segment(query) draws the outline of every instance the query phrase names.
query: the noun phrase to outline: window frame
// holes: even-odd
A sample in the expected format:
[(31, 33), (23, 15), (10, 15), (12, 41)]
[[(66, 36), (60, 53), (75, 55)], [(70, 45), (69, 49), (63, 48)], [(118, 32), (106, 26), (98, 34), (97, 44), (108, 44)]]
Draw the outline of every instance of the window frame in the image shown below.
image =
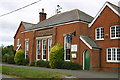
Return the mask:
[[(52, 37), (48, 38), (48, 60), (48, 62), (50, 58), (49, 58), (51, 47), (52, 49)], [(49, 42), (51, 39), (51, 43), (49, 43)]]
[(17, 48), (20, 44), (20, 39), (17, 39)]
[[(68, 41), (66, 40), (67, 36), (64, 36), (64, 52), (65, 54), (64, 54), (64, 59), (65, 61), (70, 61), (70, 60), (66, 60), (66, 56), (67, 54), (66, 54), (66, 49), (68, 49), (68, 48), (66, 48), (66, 42)], [(70, 56), (70, 58), (72, 57)], [(69, 48), (69, 49), (71, 49)], [(69, 44), (70, 44), (70, 43)], [(70, 46), (71, 47), (71, 46)], [(71, 51), (71, 50), (70, 50)]]
[[(101, 33), (101, 28), (103, 28), (104, 31), (104, 29), (104, 27), (98, 27), (99, 28), (95, 28), (95, 38), (96, 40), (100, 40), (104, 40), (104, 32), (103, 30), (103, 38), (101, 38)], [(99, 37), (100, 37), (99, 39), (97, 37), (97, 29), (100, 29), (100, 33), (99, 31), (100, 35)]]
[[(120, 49), (120, 47), (109, 47), (111, 48), (107, 48), (106, 51), (106, 61), (109, 62), (113, 62), (120, 63), (120, 61), (117, 60), (117, 52), (118, 54), (117, 50)], [(112, 50), (111, 51), (111, 60), (108, 60), (108, 49)], [(113, 52), (112, 54), (113, 50), (114, 48), (115, 50), (115, 60), (113, 60)]]
[[(40, 41), (41, 40), (36, 40), (36, 60), (41, 60), (39, 59), (38, 58), (38, 46), (39, 46), (39, 57), (41, 54), (40, 53), (40, 49), (41, 45), (40, 47), (41, 41)], [(39, 41), (39, 43), (38, 45), (38, 41)]]
[[(29, 54), (29, 44), (29, 39), (25, 39), (25, 55), (25, 59), (27, 59), (27, 57)], [(28, 48), (27, 50), (26, 48), (26, 41), (28, 43), (27, 47), (28, 45), (27, 49)], [(28, 50), (28, 55), (27, 53), (26, 53)]]
[[(42, 56), (42, 60), (45, 60), (46, 62), (47, 56), (47, 40), (45, 39), (42, 39)], [(43, 47), (43, 41), (45, 40), (46, 41), (45, 45), (46, 43), (46, 50), (45, 48), (46, 52), (46, 59), (43, 59), (44, 54), (43, 53), (44, 52)]]
[[(110, 39), (120, 39), (120, 37), (116, 37), (116, 30), (117, 32), (116, 27), (119, 26), (120, 26), (120, 25), (113, 25), (115, 26), (111, 26), (110, 29)], [(115, 37), (112, 37), (111, 31), (112, 33), (111, 28), (114, 27), (115, 27)]]

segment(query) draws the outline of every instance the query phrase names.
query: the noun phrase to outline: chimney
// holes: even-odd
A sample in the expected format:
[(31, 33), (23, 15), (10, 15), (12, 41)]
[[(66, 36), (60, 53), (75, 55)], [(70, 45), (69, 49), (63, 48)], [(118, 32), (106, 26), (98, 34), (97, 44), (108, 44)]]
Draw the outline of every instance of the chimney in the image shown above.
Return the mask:
[(42, 8), (42, 12), (39, 13), (39, 22), (40, 22), (46, 19), (46, 15), (48, 14), (44, 13), (44, 8)]

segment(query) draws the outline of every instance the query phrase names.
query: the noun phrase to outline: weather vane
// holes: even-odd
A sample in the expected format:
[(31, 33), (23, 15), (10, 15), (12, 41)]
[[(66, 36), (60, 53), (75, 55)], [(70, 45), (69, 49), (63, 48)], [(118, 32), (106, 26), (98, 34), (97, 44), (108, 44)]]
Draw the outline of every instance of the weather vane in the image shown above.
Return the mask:
[(57, 5), (56, 13), (58, 14), (62, 12), (60, 10), (63, 8), (59, 6), (61, 5)]

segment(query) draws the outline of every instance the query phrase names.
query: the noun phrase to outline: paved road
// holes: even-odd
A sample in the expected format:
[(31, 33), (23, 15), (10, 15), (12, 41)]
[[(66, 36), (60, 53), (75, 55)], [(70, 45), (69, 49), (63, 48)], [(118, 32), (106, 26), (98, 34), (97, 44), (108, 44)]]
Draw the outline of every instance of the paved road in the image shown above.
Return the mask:
[[(10, 66), (17, 67), (26, 68), (33, 69), (44, 70), (56, 72), (68, 73), (75, 77), (80, 78), (118, 78), (118, 73), (110, 72), (93, 72), (81, 70), (70, 70), (56, 69), (45, 68), (37, 67), (23, 66), (13, 65), (7, 64), (3, 64), (3, 66)], [(120, 75), (119, 74), (119, 76), (120, 76)]]
[(0, 74), (0, 80), (24, 80), (17, 77), (6, 75)]

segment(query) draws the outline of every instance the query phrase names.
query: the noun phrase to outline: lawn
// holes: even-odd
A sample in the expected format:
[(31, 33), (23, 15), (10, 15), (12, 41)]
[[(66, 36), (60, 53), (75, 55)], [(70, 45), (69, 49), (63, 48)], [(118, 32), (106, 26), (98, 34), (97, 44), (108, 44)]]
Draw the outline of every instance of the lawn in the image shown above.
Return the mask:
[(10, 75), (15, 76), (22, 78), (64, 78), (65, 75), (69, 75), (70, 74), (65, 74), (57, 72), (54, 72), (42, 70), (33, 69), (21, 68), (15, 67), (5, 66), (0, 66), (0, 69), (2, 67), (2, 74)]

